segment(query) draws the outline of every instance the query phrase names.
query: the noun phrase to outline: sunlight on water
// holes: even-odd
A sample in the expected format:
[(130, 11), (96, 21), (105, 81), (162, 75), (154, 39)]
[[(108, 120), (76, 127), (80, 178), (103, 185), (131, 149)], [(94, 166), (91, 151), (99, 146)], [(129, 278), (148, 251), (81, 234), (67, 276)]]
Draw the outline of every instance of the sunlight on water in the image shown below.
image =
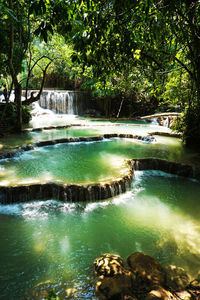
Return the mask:
[(126, 221), (131, 227), (136, 226), (143, 226), (152, 230), (156, 230), (166, 232), (167, 236), (164, 235), (158, 242), (158, 246), (164, 246), (165, 242), (168, 242), (170, 237), (175, 240), (177, 245), (180, 252), (184, 251), (188, 251), (194, 254), (200, 254), (200, 242), (199, 238), (200, 234), (200, 224), (184, 214), (177, 209), (171, 208), (157, 198), (149, 196), (147, 197), (141, 197), (138, 195), (140, 201), (135, 201), (127, 206), (126, 217), (125, 216)]
[(70, 249), (70, 245), (69, 240), (67, 236), (65, 236), (60, 242), (61, 251), (65, 256)]
[[(78, 183), (105, 182), (123, 176), (127, 175), (129, 168), (125, 161), (125, 157), (122, 153), (114, 154), (114, 149), (112, 150), (109, 145), (110, 141), (106, 141), (104, 142), (95, 142), (68, 144), (59, 144), (55, 146), (50, 146), (38, 148), (32, 151), (28, 151), (21, 154), (20, 156), (10, 159), (1, 160), (0, 171), (1, 180), (0, 185), (18, 185), (34, 183), (43, 183), (52, 182), (69, 183), (73, 182)], [(90, 167), (94, 165), (94, 169)]]
[[(200, 187), (199, 182), (186, 179), (156, 171), (146, 171), (144, 172), (135, 172), (132, 189), (124, 194), (105, 201), (85, 203), (64, 203), (50, 199), (46, 201), (37, 201), (8, 205), (0, 205), (0, 256), (3, 261), (0, 272), (0, 292), (2, 299), (25, 299), (35, 285), (41, 291), (38, 284), (45, 281), (49, 288), (55, 287), (58, 295), (64, 300), (73, 289), (77, 299), (95, 299), (92, 266), (93, 260), (102, 253), (109, 252), (119, 254), (124, 258), (136, 251), (141, 251), (153, 256), (165, 265), (175, 264), (184, 268), (195, 276), (199, 270), (200, 262)], [(101, 182), (114, 179), (126, 174), (128, 170), (124, 160), (134, 158), (154, 157), (176, 161), (194, 161), (194, 153), (184, 149), (179, 139), (156, 136), (156, 143), (144, 144), (140, 141), (129, 139), (120, 139), (104, 140), (100, 142), (66, 144), (37, 148), (33, 151), (28, 151), (14, 158), (1, 160), (0, 167), (0, 186), (9, 185), (52, 182), (81, 183)], [(46, 130), (42, 132), (33, 132), (15, 137), (6, 137), (1, 143), (5, 149), (42, 140), (49, 140), (66, 137), (95, 136), (107, 133), (125, 133), (146, 135), (151, 131), (170, 130), (155, 124), (148, 124), (144, 122), (132, 122), (128, 123), (80, 119), (73, 115), (55, 115), (53, 112), (36, 107), (32, 121), (32, 127), (77, 123), (81, 123), (85, 127), (73, 127), (56, 130)]]
[(0, 186), (17, 184), (44, 183), (48, 182), (73, 183), (87, 183), (107, 181), (113, 180), (127, 174), (127, 170), (126, 159), (152, 157), (172, 160), (170, 161), (190, 162), (190, 160), (195, 161), (192, 153), (184, 151), (180, 144), (163, 145), (162, 143), (152, 144), (146, 144), (135, 142), (129, 139), (104, 139), (103, 141), (95, 142), (58, 144), (53, 146), (39, 147), (33, 150), (25, 152), (16, 157), (9, 159), (1, 160), (0, 165), (0, 175), (1, 179)]
[[(63, 203), (55, 200), (41, 201), (11, 205), (0, 205), (1, 222), (0, 235), (3, 242), (0, 253), (4, 258), (4, 266), (0, 273), (0, 277), (3, 283), (2, 288), (10, 280), (10, 276), (15, 276), (15, 285), (20, 287), (20, 292), (14, 287), (5, 293), (12, 293), (23, 296), (27, 286), (32, 287), (41, 281), (52, 280), (60, 294), (64, 297), (66, 289), (78, 287), (82, 299), (92, 299), (91, 282), (93, 276), (90, 272), (90, 267), (94, 259), (102, 253), (110, 252), (119, 254), (124, 258), (136, 251), (142, 251), (158, 259), (162, 264), (176, 264), (183, 267), (193, 275), (197, 274), (200, 263), (200, 226), (199, 217), (200, 205), (198, 201), (200, 197), (200, 186), (198, 182), (156, 171), (148, 171), (142, 172), (136, 171), (132, 190), (113, 199), (92, 203)], [(22, 259), (30, 263), (23, 263), (23, 270), (26, 280), (16, 275), (21, 268), (20, 263)], [(195, 204), (195, 211), (190, 207)], [(5, 276), (5, 271), (9, 275)]]

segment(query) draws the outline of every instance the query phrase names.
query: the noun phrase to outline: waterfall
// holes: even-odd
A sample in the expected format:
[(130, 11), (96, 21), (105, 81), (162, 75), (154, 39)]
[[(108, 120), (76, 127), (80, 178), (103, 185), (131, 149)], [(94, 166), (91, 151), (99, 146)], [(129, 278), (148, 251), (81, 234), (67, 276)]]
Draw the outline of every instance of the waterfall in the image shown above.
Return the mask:
[(165, 120), (163, 125), (165, 125), (163, 126), (169, 128), (169, 118), (168, 116)]
[(159, 125), (157, 118), (152, 118), (151, 120), (151, 124), (155, 125)]
[[(60, 114), (77, 115), (82, 116), (86, 114), (87, 114), (88, 110), (92, 109), (94, 110), (95, 109), (95, 105), (94, 101), (92, 101), (91, 97), (90, 92), (84, 91), (74, 91), (62, 90), (64, 91), (56, 90), (43, 90), (39, 100), (37, 102), (40, 107), (40, 108), (47, 109), (51, 111), (56, 114)], [(32, 92), (33, 92), (35, 96), (37, 95), (39, 91), (35, 90), (29, 90), (28, 92), (28, 96), (29, 98)], [(22, 93), (23, 97), (25, 94), (25, 90), (23, 90)]]
[(73, 108), (74, 102), (74, 93), (68, 93), (68, 100), (67, 98), (68, 102), (68, 114), (69, 114), (73, 115), (74, 113), (74, 106)]
[(75, 106), (74, 99), (75, 93), (70, 91), (44, 91), (41, 96), (39, 101), (39, 105), (43, 108), (51, 110), (55, 113), (58, 114), (68, 114), (73, 115), (75, 114), (77, 110)]
[(58, 91), (44, 90), (38, 102), (41, 108), (48, 109), (52, 111), (57, 114), (81, 115), (83, 115), (86, 113), (87, 109), (90, 109), (93, 104), (90, 100), (90, 96), (89, 92), (75, 91)]

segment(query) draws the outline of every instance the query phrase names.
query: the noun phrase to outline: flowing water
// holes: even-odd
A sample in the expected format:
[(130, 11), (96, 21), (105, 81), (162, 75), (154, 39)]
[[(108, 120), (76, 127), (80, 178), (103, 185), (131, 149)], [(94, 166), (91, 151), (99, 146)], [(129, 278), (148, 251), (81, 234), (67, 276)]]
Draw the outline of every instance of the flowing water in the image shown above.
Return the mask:
[[(107, 252), (118, 254), (125, 258), (135, 251), (141, 251), (152, 256), (164, 265), (174, 264), (183, 267), (193, 276), (197, 275), (200, 265), (200, 185), (198, 181), (187, 179), (157, 171), (136, 171), (131, 190), (119, 196), (104, 201), (85, 203), (63, 203), (53, 199), (8, 205), (0, 205), (0, 299), (10, 300), (23, 299), (45, 299), (53, 287), (60, 299), (69, 299), (68, 294), (73, 291), (72, 299), (96, 299), (94, 292), (94, 279), (92, 263), (97, 256)], [(38, 148), (21, 154), (13, 158), (0, 161), (0, 184), (4, 186), (38, 182), (58, 181), (60, 182), (87, 183), (111, 180), (127, 172), (124, 160), (130, 158), (156, 157), (178, 162), (199, 163), (199, 158), (197, 154), (184, 148), (179, 139), (156, 136), (156, 142), (148, 144), (141, 141), (126, 139), (114, 139), (97, 142), (60, 144)], [(73, 127), (62, 129), (45, 130), (41, 132), (31, 132), (17, 136), (11, 136), (1, 140), (2, 151), (37, 141), (56, 139), (66, 137), (93, 136), (109, 133), (126, 133), (146, 135), (149, 131), (170, 130), (154, 124), (147, 124), (143, 122), (116, 123), (78, 119), (85, 127)], [(52, 124), (66, 124), (67, 116), (55, 115), (51, 112), (40, 118), (36, 114), (31, 126), (38, 127), (47, 120)], [(77, 122), (73, 115), (73, 121)]]
[(11, 135), (4, 137), (0, 139), (0, 152), (11, 150), (16, 147), (40, 141), (51, 140), (62, 138), (75, 137), (85, 137), (98, 136), (110, 133), (125, 134), (130, 134), (146, 136), (149, 132), (162, 131), (167, 130), (164, 127), (155, 125), (148, 124), (144, 122), (137, 122), (135, 121), (131, 124), (125, 124), (121, 123), (113, 124), (107, 121), (103, 122), (102, 121), (98, 122), (88, 121), (90, 120), (82, 122), (82, 126), (76, 126), (74, 125), (68, 128), (52, 129), (40, 131), (33, 131), (20, 134), (16, 135)]
[[(156, 258), (164, 265), (173, 264), (183, 267), (193, 275), (198, 272), (200, 263), (200, 219), (200, 186), (198, 182), (154, 171), (146, 171), (144, 172), (136, 172), (132, 190), (124, 194), (109, 200), (96, 203), (81, 203), (71, 204), (58, 202), (51, 199), (45, 202), (41, 201), (12, 205), (0, 205), (1, 221), (0, 231), (1, 243), (0, 253), (1, 261), (0, 277), (1, 283), (0, 289), (1, 299), (43, 299), (38, 296), (34, 298), (35, 290), (41, 296), (45, 289), (50, 290), (54, 287), (61, 299), (67, 299), (66, 290), (73, 288), (77, 299), (96, 299), (94, 295), (94, 283), (92, 269), (92, 261), (102, 253), (117, 253), (124, 258), (136, 251), (142, 251)], [(33, 287), (42, 282), (44, 283), (36, 288), (32, 292)]]
[(115, 178), (121, 177), (127, 174), (127, 166), (124, 160), (135, 158), (146, 158), (151, 157), (165, 159), (176, 162), (191, 161), (193, 157), (193, 153), (186, 153), (179, 143), (175, 144), (175, 140), (171, 145), (169, 141), (174, 139), (168, 137), (168, 146), (161, 143), (148, 144), (132, 139), (123, 139), (115, 138), (113, 139), (107, 139), (97, 142), (84, 142), (61, 144), (36, 148), (35, 150), (27, 151), (13, 158), (5, 159), (0, 161), (0, 186), (11, 185), (16, 185), (32, 183), (58, 182), (67, 183), (80, 183), (84, 184), (109, 181)]

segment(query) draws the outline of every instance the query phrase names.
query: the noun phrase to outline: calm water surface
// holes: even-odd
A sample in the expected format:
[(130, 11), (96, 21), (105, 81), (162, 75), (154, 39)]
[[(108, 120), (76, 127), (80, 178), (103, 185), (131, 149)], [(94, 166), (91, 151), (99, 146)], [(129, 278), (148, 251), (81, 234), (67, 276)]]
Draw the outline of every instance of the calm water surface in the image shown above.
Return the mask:
[(125, 163), (125, 159), (154, 157), (156, 158), (167, 159), (171, 161), (188, 162), (193, 161), (193, 153), (186, 152), (179, 140), (171, 138), (165, 138), (164, 141), (169, 143), (164, 144), (162, 138), (160, 142), (147, 144), (133, 139), (105, 139), (104, 141), (96, 142), (59, 144), (51, 146), (40, 147), (30, 151), (25, 152), (14, 158), (0, 161), (0, 186), (8, 185), (43, 182), (50, 182), (54, 181), (68, 183), (85, 183), (108, 181), (118, 177), (127, 174), (127, 166)]
[[(26, 299), (40, 299), (39, 297), (33, 298), (33, 287), (42, 282), (49, 282), (45, 285), (50, 289), (54, 287), (61, 299), (67, 299), (65, 290), (72, 287), (78, 299), (96, 299), (94, 295), (92, 265), (93, 260), (102, 253), (110, 252), (119, 254), (124, 258), (136, 251), (141, 251), (151, 255), (164, 265), (173, 264), (183, 267), (194, 276), (198, 273), (200, 262), (200, 241), (199, 237), (200, 231), (200, 186), (198, 182), (181, 178), (156, 171), (135, 172), (132, 190), (115, 198), (97, 203), (84, 203), (69, 204), (50, 200), (45, 202), (41, 201), (12, 205), (0, 205), (0, 237), (1, 241), (0, 254), (1, 261), (0, 276), (1, 283), (0, 287), (1, 299)], [(41, 293), (44, 287), (40, 286), (36, 289)]]
[[(99, 255), (107, 252), (119, 254), (124, 258), (136, 251), (141, 251), (151, 255), (164, 265), (173, 264), (183, 267), (192, 275), (196, 275), (200, 266), (200, 182), (190, 180), (156, 171), (135, 172), (133, 187), (129, 192), (114, 198), (96, 203), (63, 203), (50, 199), (46, 201), (38, 201), (13, 205), (0, 205), (0, 299), (42, 299), (45, 290), (51, 290), (53, 286), (61, 299), (67, 299), (66, 289), (74, 288), (74, 295), (79, 299), (96, 299), (94, 293), (94, 280), (92, 262)], [(85, 183), (109, 180), (125, 172), (124, 160), (131, 158), (156, 157), (176, 161), (196, 164), (200, 161), (197, 154), (182, 147), (181, 140), (156, 136), (156, 143), (146, 144), (136, 140), (122, 139), (105, 140), (101, 142), (89, 143), (63, 144), (38, 148), (33, 151), (29, 151), (12, 159), (0, 160), (0, 184), (4, 185), (51, 181)], [(1, 149), (7, 149), (41, 140), (48, 140), (65, 137), (92, 136), (107, 133), (120, 133), (145, 134), (150, 130), (150, 126), (146, 124), (124, 124), (120, 126), (96, 126), (94, 121), (93, 127), (89, 126), (84, 128), (76, 127), (65, 129), (34, 132), (1, 140)], [(36, 284), (47, 283), (34, 288)], [(152, 131), (157, 131), (152, 124)]]
[(105, 122), (101, 121), (97, 122), (98, 121), (91, 121), (85, 122), (85, 121), (81, 124), (84, 126), (73, 126), (68, 128), (58, 129), (45, 130), (37, 132), (29, 132), (17, 135), (10, 135), (0, 139), (0, 152), (4, 151), (23, 145), (35, 142), (47, 140), (52, 140), (61, 138), (76, 137), (84, 137), (97, 136), (102, 135), (108, 133), (125, 133), (141, 135), (146, 135), (150, 132), (161, 131), (167, 132), (171, 131), (168, 128), (149, 123), (145, 123), (145, 121), (135, 121), (131, 123), (113, 123), (106, 121)]

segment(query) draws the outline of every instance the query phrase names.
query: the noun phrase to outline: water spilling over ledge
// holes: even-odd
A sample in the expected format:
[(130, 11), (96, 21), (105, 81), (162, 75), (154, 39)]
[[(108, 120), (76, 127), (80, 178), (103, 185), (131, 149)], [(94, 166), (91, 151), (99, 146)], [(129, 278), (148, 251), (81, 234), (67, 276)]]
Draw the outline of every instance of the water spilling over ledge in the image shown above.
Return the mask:
[(122, 138), (135, 139), (148, 143), (152, 142), (156, 139), (153, 137), (149, 137), (136, 135), (130, 134), (104, 134), (103, 136), (87, 137), (76, 137), (64, 138), (52, 140), (42, 141), (22, 146), (16, 148), (12, 151), (7, 152), (0, 154), (0, 159), (2, 159), (11, 158), (16, 156), (25, 151), (33, 150), (37, 147), (41, 147), (59, 144), (70, 143), (91, 142), (96, 142), (101, 141), (104, 139)]
[(4, 186), (0, 187), (0, 203), (4, 204), (8, 204), (38, 200), (43, 200), (54, 199), (66, 202), (80, 202), (104, 200), (126, 192), (131, 186), (134, 170), (158, 170), (181, 176), (200, 180), (200, 169), (189, 165), (158, 159), (144, 159), (128, 160), (127, 163), (129, 167), (129, 170), (127, 175), (121, 178), (105, 183), (85, 185), (72, 185), (52, 183), (36, 184), (13, 186)]
[(133, 169), (131, 163), (128, 162), (129, 166), (129, 171), (127, 175), (123, 177), (107, 183), (103, 183), (86, 185), (72, 185), (52, 183), (38, 184), (22, 185), (18, 186), (0, 187), (0, 203), (5, 204), (9, 204), (22, 202), (26, 202), (36, 200), (43, 200), (54, 199), (66, 202), (77, 202), (94, 201), (107, 199), (115, 196), (125, 192), (131, 187), (132, 180), (133, 174)]
[[(199, 246), (199, 222), (187, 213), (195, 206), (195, 211), (199, 221), (198, 207), (199, 189), (197, 181), (189, 180), (159, 172), (155, 176), (154, 171), (140, 172), (133, 174), (134, 170), (163, 170), (170, 173), (198, 179), (198, 168), (157, 159), (132, 159), (129, 163), (125, 173), (115, 180), (105, 179), (103, 183), (89, 184), (62, 184), (57, 181), (58, 177), (47, 176), (51, 182), (46, 182), (44, 177), (36, 178), (43, 184), (23, 183), (17, 186), (4, 186), (0, 189), (2, 256), (5, 260), (1, 272), (3, 297), (10, 299), (13, 295), (18, 298), (25, 298), (24, 293), (39, 282), (52, 280), (52, 284), (48, 283), (51, 290), (54, 286), (64, 300), (66, 288), (71, 289), (75, 287), (80, 291), (76, 298), (92, 299), (91, 293), (86, 294), (86, 290), (91, 291), (89, 267), (94, 258), (101, 253), (111, 252), (117, 253), (125, 257), (134, 251), (143, 251), (164, 261), (172, 262), (178, 265), (181, 256), (183, 266), (191, 259), (191, 269), (198, 268)], [(61, 159), (63, 165), (66, 156), (71, 160), (74, 167), (80, 171), (80, 164), (74, 161), (70, 154), (78, 149), (87, 148), (88, 154), (92, 155), (92, 150), (102, 151), (102, 157), (101, 164), (105, 163), (104, 168), (108, 166), (112, 171), (112, 165), (117, 164), (119, 159), (138, 157), (136, 152), (140, 152), (139, 157), (158, 157), (176, 161), (176, 156), (165, 154), (170, 152), (164, 141), (165, 150), (160, 146), (160, 155), (156, 144), (149, 138), (149, 144), (144, 144), (146, 137), (139, 136), (141, 132), (130, 131), (129, 134), (108, 134), (97, 137), (98, 132), (92, 134), (91, 138), (70, 136), (53, 134), (53, 130), (42, 139), (39, 131), (51, 129), (47, 125), (44, 129), (37, 128), (30, 134), (39, 139), (26, 140), (25, 145), (6, 155), (14, 159), (2, 160), (2, 167), (12, 161), (20, 164), (24, 157), (26, 161), (34, 160), (36, 154), (43, 159), (49, 156), (52, 161), (53, 152), (63, 148)], [(187, 196), (187, 190), (196, 195), (196, 204), (192, 205), (191, 195)], [(189, 202), (188, 207), (180, 214), (182, 202)], [(100, 164), (89, 163), (88, 167), (98, 170)], [(142, 148), (151, 148), (155, 146), (154, 151), (143, 152)], [(114, 144), (113, 151), (107, 151), (107, 145)], [(118, 151), (122, 143), (127, 144), (123, 151)], [(76, 155), (81, 163), (83, 158), (77, 150)], [(139, 146), (134, 153), (125, 150), (137, 148)], [(55, 169), (61, 167), (56, 160)], [(37, 287), (39, 291), (43, 292), (43, 287)], [(38, 174), (42, 175), (42, 169), (39, 168)], [(48, 163), (43, 162), (44, 167), (48, 167)], [(52, 126), (52, 129), (58, 129), (60, 127)], [(67, 166), (64, 172), (70, 172)], [(116, 177), (111, 172), (112, 178)], [(3, 288), (9, 285), (9, 289)], [(88, 180), (87, 183), (95, 181)]]
[[(50, 110), (55, 113), (58, 114), (80, 115), (83, 115), (87, 109), (91, 104), (90, 103), (90, 96), (88, 92), (81, 91), (59, 90), (43, 90), (43, 91), (40, 98), (41, 99), (37, 101), (41, 108)], [(37, 94), (39, 92), (35, 90), (29, 90), (28, 93), (28, 98), (32, 92), (33, 93)], [(23, 91), (23, 94), (25, 94), (25, 91)]]
[(134, 170), (159, 170), (168, 173), (176, 175), (190, 178), (200, 180), (200, 168), (193, 166), (181, 163), (172, 162), (165, 160), (152, 158), (148, 158), (146, 159), (134, 159), (132, 162)]

